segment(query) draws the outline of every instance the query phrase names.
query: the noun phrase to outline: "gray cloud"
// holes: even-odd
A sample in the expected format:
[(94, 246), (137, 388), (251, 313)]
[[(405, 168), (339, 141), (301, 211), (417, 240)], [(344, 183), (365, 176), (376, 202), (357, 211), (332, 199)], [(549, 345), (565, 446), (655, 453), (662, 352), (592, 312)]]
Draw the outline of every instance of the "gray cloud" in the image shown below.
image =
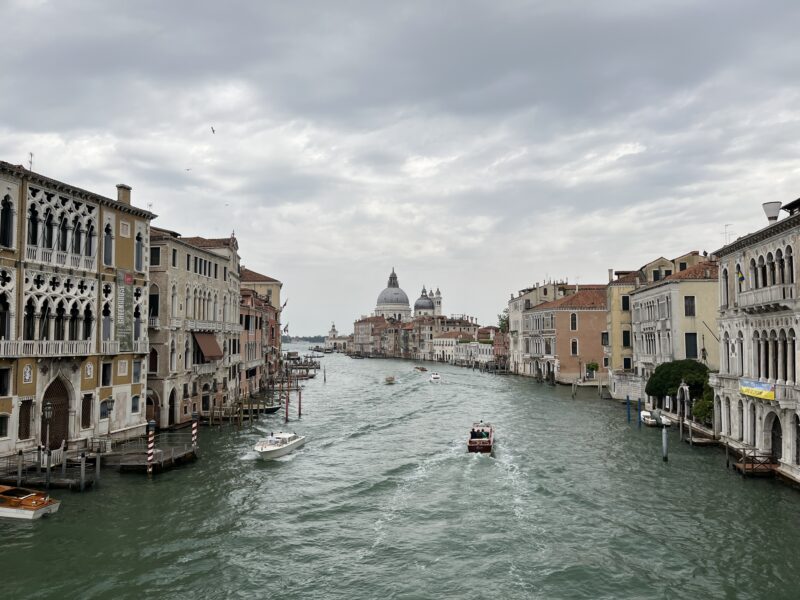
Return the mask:
[(495, 4), (473, 1), (379, 3), (367, 2), (136, 2), (113, 8), (100, 0), (76, 2), (6, 0), (14, 25), (4, 31), (4, 66), (0, 72), (0, 158), (20, 164), (34, 151), (36, 171), (110, 196), (119, 181), (134, 186), (134, 202), (158, 212), (158, 225), (192, 235), (224, 236), (236, 229), (245, 265), (283, 279), (290, 300), (286, 317), (293, 333), (319, 333), (334, 319), (345, 330), (352, 318), (370, 310), (393, 265), (412, 299), (424, 284), (441, 287), (447, 311), (473, 313), (487, 322), (501, 309), (509, 293), (546, 276), (604, 282), (606, 268), (633, 268), (653, 257), (719, 247), (725, 222), (737, 236), (761, 227), (760, 202), (800, 196), (798, 83), (800, 43), (794, 31), (800, 7), (789, 1), (760, 4), (738, 0), (722, 6), (685, 1), (540, 2), (515, 0)]

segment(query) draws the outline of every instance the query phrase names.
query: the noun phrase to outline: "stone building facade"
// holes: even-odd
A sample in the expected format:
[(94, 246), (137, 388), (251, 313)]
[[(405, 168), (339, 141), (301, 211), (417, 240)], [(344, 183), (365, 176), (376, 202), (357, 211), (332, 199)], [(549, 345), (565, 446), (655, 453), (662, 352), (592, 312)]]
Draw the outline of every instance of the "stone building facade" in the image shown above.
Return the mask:
[[(151, 213), (131, 205), (131, 187), (119, 185), (114, 200), (21, 168), (0, 161), (0, 457), (40, 446), (79, 448), (88, 446), (92, 438), (124, 439), (142, 434), (146, 426), (144, 394), (147, 377), (143, 364), (147, 354), (148, 268)], [(46, 421), (43, 408), (52, 406), (53, 416)]]
[(709, 378), (715, 393), (714, 415), (715, 435), (733, 449), (772, 455), (783, 475), (800, 482), (800, 387), (797, 370), (797, 335), (800, 312), (798, 274), (794, 249), (800, 247), (800, 201), (794, 201), (782, 207), (789, 215), (780, 221), (776, 219), (781, 203), (767, 203), (769, 225), (739, 239), (714, 253), (719, 259), (719, 350), (721, 357), (720, 371)]
[(193, 411), (207, 417), (213, 408), (225, 406), (242, 395), (238, 385), (241, 360), (241, 326), (239, 317), (240, 295), (238, 244), (235, 237), (216, 239), (185, 237), (173, 232), (153, 227), (151, 239), (151, 257), (149, 299), (150, 308), (148, 321), (150, 344), (147, 366), (149, 382), (147, 397), (148, 412), (161, 428), (182, 426), (191, 420)]

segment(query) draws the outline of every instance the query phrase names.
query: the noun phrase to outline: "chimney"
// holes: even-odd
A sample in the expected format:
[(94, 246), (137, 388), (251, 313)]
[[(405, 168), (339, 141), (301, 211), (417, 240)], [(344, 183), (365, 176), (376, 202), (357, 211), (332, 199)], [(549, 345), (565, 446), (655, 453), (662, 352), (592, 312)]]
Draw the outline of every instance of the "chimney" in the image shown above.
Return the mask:
[(782, 205), (780, 201), (763, 202), (762, 206), (769, 223), (771, 224), (776, 222)]
[(636, 276), (635, 279), (635, 287), (637, 290), (640, 285), (640, 281), (638, 276)]
[(613, 270), (614, 269), (610, 268), (608, 270), (608, 279), (609, 283), (613, 282)]
[(130, 205), (131, 203), (131, 187), (127, 185), (123, 184), (117, 184), (117, 201), (123, 204)]

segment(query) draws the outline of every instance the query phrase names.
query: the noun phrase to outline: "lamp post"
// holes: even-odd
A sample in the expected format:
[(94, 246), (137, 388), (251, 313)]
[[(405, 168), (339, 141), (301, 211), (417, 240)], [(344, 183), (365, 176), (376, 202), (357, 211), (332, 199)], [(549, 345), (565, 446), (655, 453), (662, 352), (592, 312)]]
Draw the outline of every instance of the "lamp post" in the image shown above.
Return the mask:
[(46, 423), (46, 450), (49, 450), (50, 444), (50, 439), (49, 435), (50, 431), (50, 421), (53, 417), (54, 409), (53, 404), (51, 400), (47, 400), (43, 406), (43, 413)]
[(107, 434), (110, 440), (111, 434), (111, 424), (112, 412), (114, 408), (115, 401), (112, 395), (106, 401), (108, 416), (108, 429)]

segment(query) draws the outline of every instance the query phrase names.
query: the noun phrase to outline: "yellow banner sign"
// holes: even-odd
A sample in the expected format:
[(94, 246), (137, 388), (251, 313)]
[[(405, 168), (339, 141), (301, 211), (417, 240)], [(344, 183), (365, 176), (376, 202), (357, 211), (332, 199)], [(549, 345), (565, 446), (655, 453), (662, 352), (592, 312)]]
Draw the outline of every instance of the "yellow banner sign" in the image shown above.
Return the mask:
[(774, 384), (764, 382), (760, 382), (756, 380), (740, 378), (739, 388), (740, 392), (746, 395), (766, 400), (775, 400), (775, 388)]

